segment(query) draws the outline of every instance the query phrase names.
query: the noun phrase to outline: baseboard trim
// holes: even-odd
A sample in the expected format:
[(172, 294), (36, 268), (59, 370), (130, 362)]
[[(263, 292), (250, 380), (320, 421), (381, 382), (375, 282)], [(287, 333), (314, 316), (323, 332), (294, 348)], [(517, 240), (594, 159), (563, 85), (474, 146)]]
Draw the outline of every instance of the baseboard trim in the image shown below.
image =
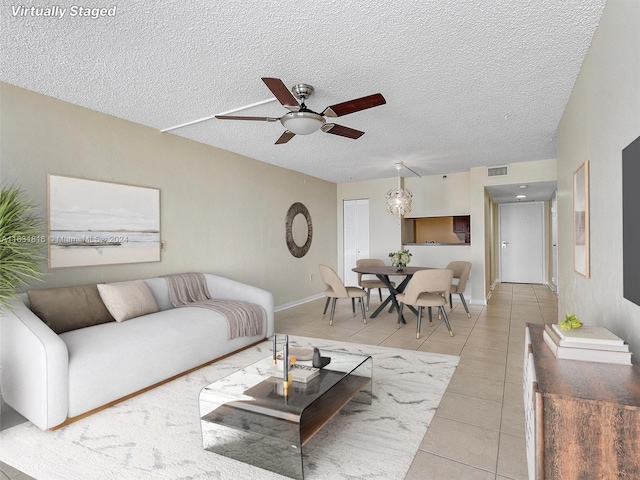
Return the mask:
[(318, 294), (298, 300), (281, 305), (275, 307), (273, 311), (277, 312), (298, 306), (299, 306), (324, 297), (324, 294)]

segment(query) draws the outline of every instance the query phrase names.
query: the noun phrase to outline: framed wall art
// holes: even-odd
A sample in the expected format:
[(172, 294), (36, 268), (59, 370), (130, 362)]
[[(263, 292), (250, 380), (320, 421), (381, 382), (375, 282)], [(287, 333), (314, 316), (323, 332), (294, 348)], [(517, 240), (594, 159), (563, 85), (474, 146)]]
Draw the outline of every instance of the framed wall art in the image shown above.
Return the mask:
[(48, 175), (48, 248), (49, 268), (56, 268), (160, 261), (160, 191), (156, 189), (60, 176)]
[(574, 173), (573, 180), (573, 225), (574, 263), (574, 270), (579, 274), (587, 278), (590, 278), (589, 245), (589, 162), (585, 160)]

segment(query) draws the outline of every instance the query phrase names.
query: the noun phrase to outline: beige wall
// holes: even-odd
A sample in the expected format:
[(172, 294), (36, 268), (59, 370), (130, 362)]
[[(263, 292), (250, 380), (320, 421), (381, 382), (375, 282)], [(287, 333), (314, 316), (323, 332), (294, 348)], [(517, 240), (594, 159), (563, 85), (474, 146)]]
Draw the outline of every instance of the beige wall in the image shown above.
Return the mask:
[[(640, 44), (640, 2), (633, 0), (609, 0), (606, 6), (557, 132), (559, 241), (559, 317), (564, 317), (565, 313), (575, 313), (585, 324), (605, 326), (628, 341), (635, 356), (640, 355), (640, 307), (623, 298), (622, 205), (622, 179), (621, 150), (640, 135), (640, 56), (637, 49)], [(584, 160), (590, 160), (590, 256), (591, 278), (587, 279), (574, 272), (572, 250), (572, 175)]]
[[(0, 179), (4, 182), (19, 182), (31, 198), (41, 206), (42, 215), (46, 217), (46, 174), (53, 174), (156, 188), (161, 190), (161, 238), (167, 243), (160, 262), (48, 270), (44, 286), (62, 286), (83, 283), (117, 281), (187, 271), (208, 271), (258, 286), (273, 291), (276, 305), (287, 304), (320, 294), (324, 289), (318, 274), (318, 263), (336, 265), (336, 185), (331, 183), (158, 131), (8, 85), (0, 83)], [(314, 235), (310, 251), (301, 259), (294, 258), (288, 251), (285, 240), (285, 216), (290, 205), (297, 201), (304, 203), (311, 213)]]
[[(468, 215), (470, 208), (470, 176), (468, 171), (460, 173), (452, 173), (445, 175), (432, 175), (419, 177), (410, 177), (405, 179), (405, 187), (411, 190), (413, 194), (413, 201), (412, 210), (406, 218), (458, 215)], [(393, 184), (387, 188), (394, 188)]]

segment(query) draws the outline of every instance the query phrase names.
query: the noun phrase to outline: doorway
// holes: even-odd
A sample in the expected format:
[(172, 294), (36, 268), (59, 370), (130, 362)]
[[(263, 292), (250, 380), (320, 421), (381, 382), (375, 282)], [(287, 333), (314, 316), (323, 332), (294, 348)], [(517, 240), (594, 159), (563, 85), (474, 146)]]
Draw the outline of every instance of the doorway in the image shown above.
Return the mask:
[(540, 284), (544, 283), (544, 247), (543, 202), (528, 202), (526, 203), (515, 203), (501, 204), (499, 213), (500, 237), (500, 278), (502, 283), (527, 283)]
[(369, 258), (369, 199), (359, 199), (357, 200), (345, 200), (343, 204), (343, 226), (344, 236), (343, 255), (344, 261), (343, 280), (346, 285), (357, 285), (357, 274), (351, 270), (356, 267), (356, 260), (363, 258)]

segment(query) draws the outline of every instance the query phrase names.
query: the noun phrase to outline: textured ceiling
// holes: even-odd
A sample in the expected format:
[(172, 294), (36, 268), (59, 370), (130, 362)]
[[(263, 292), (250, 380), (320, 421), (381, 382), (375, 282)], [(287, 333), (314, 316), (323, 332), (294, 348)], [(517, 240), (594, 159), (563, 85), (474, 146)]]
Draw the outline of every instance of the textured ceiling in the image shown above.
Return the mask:
[[(367, 132), (361, 139), (353, 140), (320, 132), (294, 138), (285, 145), (273, 145), (284, 129), (279, 123), (208, 120), (171, 133), (334, 182), (395, 177), (394, 162), (403, 161), (423, 175), (465, 171), (472, 167), (555, 158), (555, 131), (602, 12), (606, 0), (411, 0), (380, 0), (376, 2), (348, 0), (313, 2), (263, 0), (255, 2), (180, 0), (118, 2), (115, 17), (94, 19), (66, 16), (60, 19), (15, 15), (12, 8), (20, 3), (3, 1), (0, 16), (1, 49), (0, 80), (114, 116), (162, 130), (273, 97), (260, 77), (280, 77), (287, 86), (307, 82), (317, 89), (306, 105), (321, 112), (326, 106), (377, 92), (384, 94), (388, 104), (335, 119), (336, 123)], [(287, 110), (274, 102), (242, 111), (240, 115), (280, 117)], [(83, 4), (105, 7), (105, 2), (87, 2)], [(64, 8), (76, 3), (52, 2)]]

